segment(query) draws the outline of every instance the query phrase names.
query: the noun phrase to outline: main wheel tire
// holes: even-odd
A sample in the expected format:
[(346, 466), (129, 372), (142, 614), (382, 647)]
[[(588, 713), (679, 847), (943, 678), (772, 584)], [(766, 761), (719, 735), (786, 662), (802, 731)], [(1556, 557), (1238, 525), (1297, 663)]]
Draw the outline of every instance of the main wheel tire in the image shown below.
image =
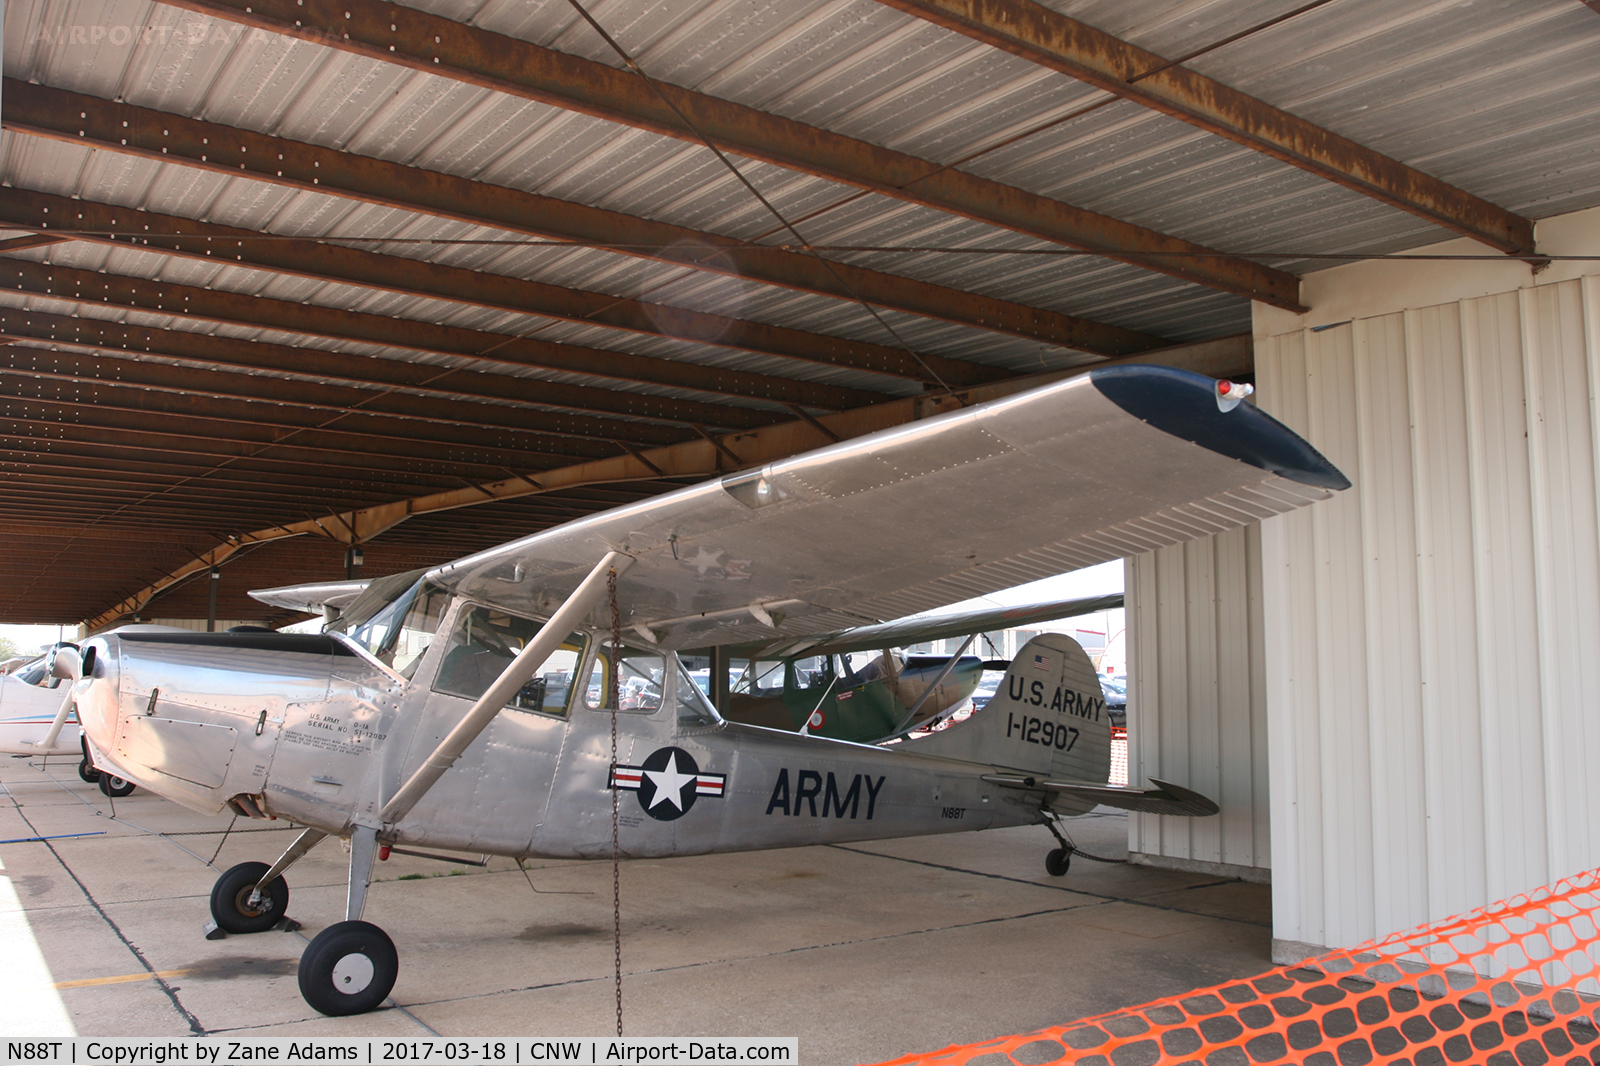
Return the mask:
[(246, 862), (234, 866), (221, 875), (213, 887), (210, 903), (212, 916), (218, 927), (226, 932), (238, 934), (260, 932), (270, 929), (285, 915), (289, 898), (289, 890), (283, 876), (276, 877), (266, 885), (258, 902), (253, 907), (248, 900), (254, 887), (271, 867), (262, 862)]
[(364, 1013), (377, 1008), (389, 994), (398, 974), (397, 952), (390, 938), (377, 926), (362, 921), (344, 921), (328, 927), (314, 938), (302, 956), (298, 971), (299, 988), (306, 1003), (325, 1015), (342, 1016)]
[(1071, 851), (1064, 848), (1055, 848), (1046, 855), (1045, 866), (1049, 875), (1058, 877), (1066, 874), (1070, 866)]
[(124, 778), (102, 771), (96, 771), (100, 790), (105, 794), (114, 798), (121, 798), (129, 795), (137, 788), (134, 783)]
[(81, 760), (78, 767), (78, 774), (82, 780), (88, 783), (98, 783), (101, 775), (93, 766), (86, 755)]

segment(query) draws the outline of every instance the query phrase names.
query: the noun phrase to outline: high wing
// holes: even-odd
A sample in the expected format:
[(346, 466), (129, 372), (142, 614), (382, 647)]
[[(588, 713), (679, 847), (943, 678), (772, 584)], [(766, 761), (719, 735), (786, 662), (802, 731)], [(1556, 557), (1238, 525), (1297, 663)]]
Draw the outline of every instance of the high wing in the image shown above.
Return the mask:
[(343, 581), (317, 582), (250, 591), (249, 596), (269, 605), (311, 614), (321, 613), (324, 606), (342, 608), (357, 599), (370, 583), (370, 578)]
[(790, 641), (768, 643), (750, 651), (747, 657), (778, 658), (794, 655), (818, 655), (893, 648), (994, 630), (1014, 628), (1122, 607), (1125, 601), (1122, 592), (1104, 595), (1013, 606), (1001, 606), (928, 616), (918, 616)]
[(436, 568), (430, 579), (511, 611), (548, 616), (609, 550), (635, 557), (618, 585), (624, 626), (645, 629), (666, 647), (700, 647), (820, 633), (912, 614), (1033, 580), (1236, 527), (1302, 506), (1350, 485), (1341, 473), (1294, 433), (1255, 407), (1221, 402), (1217, 381), (1167, 367), (1130, 365), (1105, 368), (1008, 397), (845, 442), (572, 522)]

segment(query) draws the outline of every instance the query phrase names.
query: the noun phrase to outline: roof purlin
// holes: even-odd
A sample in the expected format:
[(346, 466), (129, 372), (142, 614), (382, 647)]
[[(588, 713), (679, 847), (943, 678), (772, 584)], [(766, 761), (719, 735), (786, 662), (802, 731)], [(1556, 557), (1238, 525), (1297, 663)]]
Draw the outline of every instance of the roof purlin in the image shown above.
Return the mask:
[(843, 299), (861, 299), (887, 308), (1107, 356), (1124, 355), (1168, 345), (1162, 338), (1078, 317), (833, 261), (826, 264), (813, 255), (746, 243), (718, 235), (478, 181), (40, 85), (4, 79), (6, 129), (302, 190), (324, 193), (538, 237), (606, 246), (619, 253)]
[[(1146, 269), (1292, 310), (1301, 310), (1297, 277), (1245, 259), (903, 153), (660, 81), (649, 84), (632, 73), (383, 0), (205, 0), (169, 0), (173, 6), (612, 121), (698, 144), (704, 136), (723, 150), (1099, 254)], [(695, 129), (685, 129), (680, 114), (688, 116)]]
[(0, 286), (49, 298), (104, 304), (145, 312), (456, 356), (494, 365), (528, 366), (646, 384), (653, 384), (837, 410), (879, 401), (881, 395), (861, 390), (523, 337), (180, 284), (17, 259), (0, 259)]
[(1194, 71), (1029, 0), (877, 0), (882, 3), (1181, 120), (1510, 254), (1525, 254), (1534, 251), (1533, 222), (1510, 211)]
[(830, 366), (843, 366), (931, 383), (958, 386), (1013, 376), (1009, 371), (927, 354), (659, 304), (655, 304), (409, 258), (367, 252), (318, 239), (294, 238), (14, 187), (0, 187), (0, 222), (18, 228), (71, 232), (75, 239), (431, 298), (499, 310), (549, 317), (643, 334), (693, 340)]

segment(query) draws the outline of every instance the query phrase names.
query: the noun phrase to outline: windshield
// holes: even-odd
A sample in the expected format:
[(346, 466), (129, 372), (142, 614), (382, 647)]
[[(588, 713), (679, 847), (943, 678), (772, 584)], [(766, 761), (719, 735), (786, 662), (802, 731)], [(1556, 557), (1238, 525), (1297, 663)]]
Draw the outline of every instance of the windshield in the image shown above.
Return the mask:
[(341, 619), (329, 628), (341, 631), (380, 661), (409, 678), (437, 631), (451, 596), (447, 591), (420, 579), (402, 583), (399, 579), (414, 577), (412, 573), (374, 583)]

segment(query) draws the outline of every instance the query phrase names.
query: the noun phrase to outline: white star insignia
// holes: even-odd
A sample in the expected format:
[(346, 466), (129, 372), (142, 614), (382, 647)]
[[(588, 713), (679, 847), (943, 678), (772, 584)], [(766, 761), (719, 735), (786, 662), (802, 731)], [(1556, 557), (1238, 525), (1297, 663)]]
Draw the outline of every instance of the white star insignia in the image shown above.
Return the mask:
[(667, 767), (661, 770), (644, 770), (643, 772), (653, 783), (656, 791), (650, 806), (653, 807), (665, 801), (670, 801), (678, 810), (683, 810), (682, 789), (688, 784), (695, 781), (697, 775), (682, 773), (677, 770), (675, 753), (670, 755)]

